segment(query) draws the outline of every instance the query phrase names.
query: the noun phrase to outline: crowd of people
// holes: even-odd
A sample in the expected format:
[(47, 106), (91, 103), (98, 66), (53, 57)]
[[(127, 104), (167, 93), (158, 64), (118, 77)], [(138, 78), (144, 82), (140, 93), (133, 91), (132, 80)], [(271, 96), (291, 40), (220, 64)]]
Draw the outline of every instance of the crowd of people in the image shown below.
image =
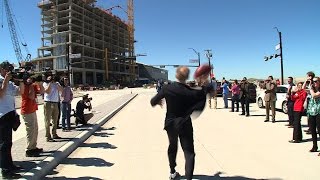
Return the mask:
[[(308, 125), (308, 129), (304, 131), (312, 136), (313, 145), (309, 152), (318, 152), (317, 137), (317, 131), (320, 137), (320, 78), (315, 76), (314, 72), (308, 72), (305, 81), (299, 82), (295, 85), (293, 82), (293, 77), (288, 77), (288, 90), (286, 94), (286, 100), (288, 112), (288, 128), (293, 128), (293, 133), (292, 140), (289, 140), (290, 143), (299, 143), (303, 142), (301, 123), (301, 119), (304, 113), (307, 113)], [(231, 86), (223, 77), (221, 88), (223, 88), (222, 97), (223, 95), (224, 108), (228, 108), (228, 103), (227, 98), (229, 93), (231, 93), (231, 112), (239, 112), (239, 103), (241, 103), (242, 112), (240, 115), (250, 116), (249, 104), (250, 102), (249, 84), (245, 76), (240, 83), (236, 80), (234, 80)], [(276, 123), (276, 115), (277, 87), (280, 83), (274, 80), (273, 76), (269, 76), (263, 83), (260, 83), (261, 88), (263, 89), (265, 94), (264, 97), (266, 113), (264, 122), (269, 122), (270, 114), (271, 109), (271, 117), (272, 123)], [(214, 92), (210, 93), (209, 105), (211, 109), (211, 99), (216, 97), (217, 83), (214, 77), (210, 84)], [(216, 109), (216, 104), (213, 109)]]
[[(195, 80), (199, 88), (194, 90), (192, 86), (186, 83), (189, 75), (189, 69), (183, 66), (178, 68), (176, 74), (177, 82), (171, 84), (166, 86), (162, 86), (158, 91), (157, 95), (151, 99), (151, 106), (163, 105), (163, 99), (166, 99), (167, 109), (164, 129), (166, 130), (169, 140), (168, 154), (170, 170), (169, 179), (174, 179), (181, 175), (175, 169), (176, 165), (177, 143), (179, 137), (185, 156), (185, 175), (186, 179), (192, 179), (195, 159), (193, 139), (193, 130), (190, 115), (195, 110), (203, 109), (203, 103), (207, 102), (204, 97), (209, 96), (209, 107), (217, 110), (217, 82), (215, 77), (211, 77), (209, 82), (205, 79), (210, 75), (201, 76)], [(317, 137), (318, 132), (320, 136), (320, 78), (315, 76), (314, 72), (308, 72), (305, 82), (299, 82), (295, 85), (292, 77), (288, 77), (288, 90), (286, 93), (288, 113), (288, 124), (285, 125), (293, 129), (292, 140), (289, 140), (290, 143), (299, 143), (303, 142), (301, 123), (301, 118), (304, 112), (307, 112), (308, 124), (309, 129), (305, 132), (312, 135), (313, 147), (308, 151), (313, 152), (318, 152)], [(239, 112), (239, 103), (241, 103), (242, 112), (240, 115), (250, 116), (250, 108), (249, 104), (251, 99), (250, 84), (245, 76), (239, 83), (237, 79), (230, 86), (228, 81), (224, 77), (221, 85), (224, 108), (228, 108), (228, 94), (231, 93), (231, 112)], [(270, 122), (270, 109), (272, 123), (276, 123), (276, 110), (275, 112), (277, 97), (277, 88), (280, 84), (279, 80), (274, 80), (273, 76), (269, 76), (264, 82), (260, 84), (265, 93), (264, 97), (266, 113), (264, 122)], [(213, 98), (213, 105), (211, 101)]]
[[(14, 79), (10, 70), (11, 63), (5, 61), (0, 64), (0, 148), (0, 164), (2, 177), (15, 178), (20, 175), (15, 173), (22, 168), (13, 163), (11, 154), (12, 142), (12, 130), (17, 130), (20, 124), (20, 117), (16, 111), (15, 102), (15, 97), (21, 95), (21, 119), (23, 119), (26, 129), (26, 134), (27, 142), (25, 155), (28, 157), (37, 157), (43, 152), (43, 148), (37, 147), (38, 135), (38, 124), (37, 113), (38, 107), (37, 98), (39, 94), (43, 96), (44, 102), (44, 110), (45, 134), (47, 142), (52, 142), (62, 138), (56, 133), (60, 123), (59, 121), (61, 113), (62, 115), (61, 122), (63, 131), (71, 131), (71, 103), (73, 99), (73, 94), (67, 77), (60, 78), (54, 74), (47, 74), (45, 78), (44, 82), (35, 82), (31, 76), (27, 76), (22, 79)], [(89, 96), (85, 94), (82, 99), (77, 103), (75, 113), (72, 115), (76, 117), (76, 125), (87, 123), (84, 117), (84, 108), (92, 109)], [(50, 126), (52, 126), (51, 131)]]

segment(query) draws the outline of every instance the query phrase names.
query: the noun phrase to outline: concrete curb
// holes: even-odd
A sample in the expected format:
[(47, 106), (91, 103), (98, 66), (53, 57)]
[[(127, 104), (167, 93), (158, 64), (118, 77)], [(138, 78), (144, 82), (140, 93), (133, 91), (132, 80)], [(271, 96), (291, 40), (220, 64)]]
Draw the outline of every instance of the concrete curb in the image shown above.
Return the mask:
[(22, 176), (21, 180), (38, 180), (43, 178), (58, 165), (64, 159), (68, 156), (75, 150), (76, 150), (78, 146), (90, 137), (95, 131), (109, 120), (116, 114), (132, 100), (139, 94), (135, 94), (132, 98), (125, 102), (117, 108), (112, 112), (111, 112), (96, 122), (95, 125), (84, 131), (77, 136), (72, 140), (68, 142), (56, 151), (52, 156), (48, 157), (41, 162), (34, 168), (29, 171)]

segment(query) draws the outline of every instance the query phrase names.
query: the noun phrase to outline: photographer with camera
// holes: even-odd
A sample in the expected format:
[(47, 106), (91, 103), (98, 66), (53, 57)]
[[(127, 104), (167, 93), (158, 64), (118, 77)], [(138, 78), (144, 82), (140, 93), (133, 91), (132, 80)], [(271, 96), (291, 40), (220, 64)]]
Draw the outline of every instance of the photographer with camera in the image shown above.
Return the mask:
[[(56, 81), (58, 81), (58, 77), (51, 74), (48, 74), (46, 78), (46, 82), (43, 83), (44, 93), (44, 110), (45, 120), (46, 138), (47, 142), (52, 142), (56, 141), (53, 139), (61, 139), (57, 134), (57, 123), (59, 116), (60, 112), (59, 107), (60, 100), (59, 96), (59, 92), (62, 92), (63, 90), (62, 86)], [(52, 118), (52, 135), (51, 137), (50, 128), (50, 121)]]
[(15, 97), (18, 93), (24, 89), (24, 85), (22, 81), (20, 81), (20, 87), (16, 86), (12, 81), (9, 81), (13, 78), (11, 73), (14, 69), (13, 65), (6, 61), (0, 64), (0, 105), (1, 103), (0, 110), (0, 164), (2, 176), (4, 178), (17, 178), (22, 177), (14, 172), (22, 168), (13, 164), (11, 151), (12, 145), (12, 130), (15, 126), (17, 114), (15, 108)]
[[(310, 71), (308, 72), (307, 73), (307, 80), (303, 83), (303, 87), (301, 88), (305, 89), (309, 89), (310, 90), (312, 85), (313, 85), (313, 79), (315, 76), (314, 72)], [(312, 98), (310, 91), (308, 91), (307, 90), (308, 95), (307, 96), (307, 103), (305, 107), (307, 109), (311, 98)], [(303, 130), (308, 134), (311, 134), (310, 128), (310, 121), (308, 116), (307, 124), (308, 122), (308, 127), (309, 127), (307, 130)]]
[(310, 152), (316, 152), (318, 151), (317, 140), (317, 130), (319, 135), (320, 135), (320, 79), (319, 77), (315, 77), (312, 81), (313, 84), (310, 85), (310, 90), (311, 98), (310, 98), (307, 110), (308, 119), (309, 127), (312, 137), (313, 145), (312, 150), (311, 148)]
[(93, 99), (91, 98), (89, 98), (88, 95), (89, 94), (84, 95), (82, 100), (79, 100), (76, 106), (76, 127), (79, 123), (85, 125), (87, 124), (87, 122), (84, 117), (84, 109), (88, 109), (90, 111), (92, 108), (90, 101)]
[(267, 80), (265, 80), (264, 84), (265, 94), (264, 101), (265, 99), (266, 109), (266, 120), (263, 122), (267, 122), (269, 121), (269, 117), (270, 109), (271, 107), (272, 115), (272, 123), (275, 123), (275, 106), (277, 98), (276, 97), (276, 90), (277, 86), (273, 79), (273, 76), (269, 76)]
[(41, 94), (43, 90), (42, 85), (37, 83), (34, 83), (32, 78), (28, 76), (28, 78), (24, 80), (24, 89), (21, 93), (22, 98), (21, 107), (21, 113), (22, 117), (24, 120), (26, 128), (27, 144), (26, 153), (26, 157), (37, 157), (43, 150), (42, 148), (38, 148), (37, 146), (38, 132), (38, 123), (36, 111), (38, 110), (37, 99), (37, 94)]

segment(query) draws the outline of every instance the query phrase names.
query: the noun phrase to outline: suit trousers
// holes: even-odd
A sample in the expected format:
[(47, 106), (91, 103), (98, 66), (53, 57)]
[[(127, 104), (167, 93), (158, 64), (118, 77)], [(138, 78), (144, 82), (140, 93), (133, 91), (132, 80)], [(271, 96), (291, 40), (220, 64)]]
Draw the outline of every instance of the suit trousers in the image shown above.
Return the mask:
[(294, 102), (292, 101), (288, 101), (287, 104), (288, 113), (289, 125), (293, 125), (294, 119), (294, 111), (293, 110), (294, 106)]
[(309, 124), (310, 122), (309, 127), (311, 132), (313, 144), (314, 149), (315, 148), (319, 147), (317, 145), (317, 130), (320, 136), (320, 114), (315, 115), (317, 116), (309, 116)]
[(217, 96), (216, 96), (214, 97), (213, 98), (213, 109), (217, 109)]
[(241, 98), (241, 104), (242, 110), (242, 114), (245, 114), (246, 112), (246, 115), (249, 115), (249, 98), (245, 97), (243, 98)]
[(21, 115), (24, 120), (26, 128), (27, 144), (27, 150), (32, 150), (37, 148), (38, 130), (38, 122), (36, 112), (32, 112), (34, 113), (26, 114)]
[(11, 111), (0, 118), (0, 167), (2, 170), (11, 170), (13, 166), (12, 153), (11, 155), (12, 141), (12, 127), (13, 123), (12, 123), (15, 117), (15, 111)]
[(236, 110), (238, 113), (239, 109), (239, 95), (233, 95), (232, 98), (232, 103), (231, 110), (233, 113), (235, 106), (236, 103)]
[(270, 110), (271, 108), (272, 114), (272, 120), (275, 120), (275, 105), (276, 101), (267, 101), (265, 102), (266, 106), (266, 120), (269, 120), (269, 116)]
[(293, 140), (300, 141), (302, 141), (302, 135), (301, 122), (302, 112), (300, 112), (294, 111), (294, 116), (293, 127), (294, 125), (293, 134)]
[(167, 127), (166, 129), (169, 141), (168, 154), (169, 163), (170, 167), (171, 173), (175, 172), (176, 163), (176, 159), (178, 147), (178, 138), (180, 139), (180, 143), (184, 153), (185, 159), (185, 175), (187, 180), (192, 179), (193, 175), (195, 160), (194, 144), (193, 135), (193, 129), (191, 119), (187, 120), (182, 126), (179, 134), (176, 129), (172, 126)]
[[(57, 136), (56, 129), (57, 131), (57, 125), (58, 117), (60, 112), (58, 107), (58, 103), (46, 102), (44, 102), (44, 112), (45, 120), (46, 138), (49, 139), (53, 137)], [(52, 118), (52, 135), (51, 137), (50, 130), (50, 121)]]

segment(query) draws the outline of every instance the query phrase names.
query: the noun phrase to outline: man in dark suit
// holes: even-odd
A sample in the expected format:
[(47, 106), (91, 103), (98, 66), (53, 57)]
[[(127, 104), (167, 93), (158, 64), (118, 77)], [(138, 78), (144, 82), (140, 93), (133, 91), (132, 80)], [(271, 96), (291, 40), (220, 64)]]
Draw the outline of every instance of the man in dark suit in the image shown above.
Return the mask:
[(158, 94), (151, 99), (151, 106), (162, 105), (163, 98), (166, 100), (167, 110), (164, 129), (166, 129), (169, 140), (168, 155), (170, 167), (170, 179), (174, 179), (180, 175), (175, 171), (176, 163), (176, 159), (178, 144), (178, 137), (180, 138), (180, 142), (185, 156), (185, 175), (187, 180), (192, 179), (194, 167), (195, 158), (193, 134), (193, 128), (190, 116), (194, 110), (201, 110), (204, 108), (206, 101), (207, 86), (208, 80), (208, 75), (204, 75), (196, 79), (198, 84), (201, 88), (197, 89), (193, 89), (186, 84), (189, 74), (189, 70), (186, 66), (182, 66), (177, 68), (176, 74), (177, 82), (164, 86), (159, 92)]
[(239, 96), (241, 104), (242, 110), (242, 114), (239, 115), (246, 115), (247, 117), (250, 116), (249, 109), (250, 96), (249, 91), (249, 84), (246, 77), (244, 77), (242, 81), (240, 83), (240, 96)]

